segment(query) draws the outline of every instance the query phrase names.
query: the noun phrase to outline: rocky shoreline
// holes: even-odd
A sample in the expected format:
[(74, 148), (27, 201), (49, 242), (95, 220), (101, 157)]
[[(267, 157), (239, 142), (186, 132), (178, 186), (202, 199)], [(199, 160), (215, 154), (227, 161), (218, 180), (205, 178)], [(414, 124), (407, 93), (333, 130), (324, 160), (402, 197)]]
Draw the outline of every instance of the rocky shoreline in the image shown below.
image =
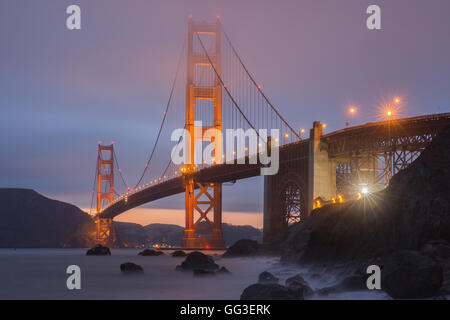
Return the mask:
[[(368, 276), (367, 267), (371, 265), (379, 266), (381, 273), (381, 288), (394, 298), (450, 298), (450, 152), (450, 127), (447, 127), (421, 154), (412, 164), (392, 178), (388, 187), (382, 191), (368, 195), (362, 199), (340, 204), (328, 205), (313, 211), (308, 219), (290, 227), (288, 231), (272, 244), (263, 246), (257, 250), (259, 254), (281, 254), (281, 263), (308, 266), (321, 272), (339, 274), (342, 280), (335, 286), (320, 289), (316, 293), (320, 295), (326, 295), (332, 292), (367, 289), (366, 282)], [(275, 291), (279, 294), (281, 289), (277, 286), (272, 286)], [(266, 288), (261, 290), (265, 292), (271, 292)]]

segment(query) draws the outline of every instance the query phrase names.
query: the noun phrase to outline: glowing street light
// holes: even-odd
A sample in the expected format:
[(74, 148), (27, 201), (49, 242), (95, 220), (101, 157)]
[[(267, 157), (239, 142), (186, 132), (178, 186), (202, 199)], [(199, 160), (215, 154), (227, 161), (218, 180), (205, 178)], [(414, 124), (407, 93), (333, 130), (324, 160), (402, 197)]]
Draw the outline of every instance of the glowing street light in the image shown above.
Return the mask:
[[(356, 107), (354, 106), (350, 106), (348, 110), (348, 114), (353, 115), (356, 113)], [(347, 117), (346, 124), (346, 126), (349, 126), (349, 122)]]
[(302, 140), (302, 136), (305, 132), (305, 129), (303, 128), (302, 127), (299, 131), (300, 140), (301, 138)]
[(399, 97), (395, 97), (394, 99), (394, 103), (396, 104), (400, 104), (401, 100)]
[(391, 110), (388, 110), (386, 113), (387, 116), (390, 117), (394, 114), (393, 113)]

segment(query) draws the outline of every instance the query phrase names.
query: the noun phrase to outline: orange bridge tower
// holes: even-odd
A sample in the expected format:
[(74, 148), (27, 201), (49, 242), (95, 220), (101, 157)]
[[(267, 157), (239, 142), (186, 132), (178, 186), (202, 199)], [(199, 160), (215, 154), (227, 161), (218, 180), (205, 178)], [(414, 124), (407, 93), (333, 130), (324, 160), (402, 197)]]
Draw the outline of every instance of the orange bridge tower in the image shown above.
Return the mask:
[(96, 188), (97, 200), (96, 215), (95, 219), (96, 227), (96, 242), (101, 244), (110, 246), (114, 245), (115, 239), (115, 235), (113, 223), (113, 219), (101, 218), (99, 216), (103, 207), (112, 203), (114, 196), (114, 148), (113, 144), (106, 146), (99, 143), (98, 147)]
[[(222, 183), (213, 182), (195, 181), (192, 175), (195, 169), (195, 150), (198, 141), (212, 141), (216, 146), (214, 157), (216, 163), (222, 159), (222, 139), (218, 139), (222, 132), (222, 86), (216, 74), (221, 72), (220, 33), (220, 23), (200, 23), (190, 20), (188, 28), (187, 76), (186, 99), (186, 130), (190, 134), (186, 142), (187, 158), (188, 162), (184, 170), (185, 179), (186, 225), (182, 243), (185, 248), (225, 248), (222, 231)], [(212, 108), (213, 119), (208, 123), (196, 122), (196, 110), (199, 114), (199, 107), (206, 107)], [(211, 129), (215, 129), (220, 135), (207, 136)], [(206, 71), (208, 82), (198, 75)], [(206, 46), (215, 48), (206, 54)]]

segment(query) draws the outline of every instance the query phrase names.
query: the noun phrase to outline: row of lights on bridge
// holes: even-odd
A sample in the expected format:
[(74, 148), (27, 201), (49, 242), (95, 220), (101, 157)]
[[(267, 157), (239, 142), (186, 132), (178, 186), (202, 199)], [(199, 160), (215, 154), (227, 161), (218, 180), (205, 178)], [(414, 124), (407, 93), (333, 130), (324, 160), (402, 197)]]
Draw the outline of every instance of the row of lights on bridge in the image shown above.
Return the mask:
[[(394, 109), (401, 104), (401, 100), (402, 101), (400, 97), (394, 97), (392, 101), (392, 103), (389, 103), (384, 106), (383, 114), (382, 115), (383, 117), (387, 117), (387, 119), (391, 119), (394, 114)], [(348, 110), (348, 114), (352, 115), (356, 114), (357, 110), (356, 106), (352, 105), (353, 106), (350, 106)], [(349, 124), (348, 120), (347, 122), (346, 120), (346, 126), (350, 125)]]
[[(113, 204), (120, 200), (124, 198), (126, 203), (129, 195), (141, 190), (153, 184), (156, 184), (166, 179), (167, 177), (165, 174), (164, 176), (153, 180), (148, 183), (133, 189), (127, 186), (128, 192), (114, 199)], [(189, 173), (192, 169), (187, 167), (179, 169), (181, 172), (175, 171), (173, 175), (174, 177), (179, 176), (183, 174)], [(394, 113), (390, 105), (389, 108), (385, 111), (385, 115), (390, 119)], [(356, 114), (357, 110), (356, 106), (349, 106), (348, 113), (352, 115)], [(333, 198), (331, 203), (342, 202), (344, 201), (341, 195), (338, 195), (337, 200)], [(392, 102), (396, 105), (399, 105), (401, 103), (401, 99), (399, 97), (395, 97)], [(299, 130), (300, 136), (305, 133), (305, 129), (303, 128)], [(320, 200), (316, 200), (320, 201), (314, 205), (321, 207)], [(289, 139), (289, 134), (285, 133), (284, 137)], [(325, 128), (327, 124), (322, 124), (322, 127)], [(345, 125), (347, 126), (349, 125), (348, 120)], [(113, 145), (115, 141), (111, 141), (111, 145)], [(199, 165), (195, 165), (195, 169), (197, 169)], [(118, 171), (121, 172), (121, 168), (118, 168)], [(262, 87), (258, 85), (258, 90)], [(99, 146), (102, 141), (98, 141)], [(237, 154), (233, 150), (233, 155)], [(248, 148), (245, 148), (245, 151), (248, 151)], [(148, 166), (148, 162), (145, 166), (147, 168)], [(262, 146), (259, 143), (258, 146)], [(278, 139), (275, 139), (276, 142)], [(221, 156), (224, 158), (224, 155)]]

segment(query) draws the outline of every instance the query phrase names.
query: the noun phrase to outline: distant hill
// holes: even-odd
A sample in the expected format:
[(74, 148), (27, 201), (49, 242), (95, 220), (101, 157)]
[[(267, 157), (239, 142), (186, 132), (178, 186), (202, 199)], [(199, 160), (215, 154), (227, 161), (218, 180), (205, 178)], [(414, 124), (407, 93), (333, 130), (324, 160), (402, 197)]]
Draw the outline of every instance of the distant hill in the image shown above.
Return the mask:
[[(132, 223), (116, 222), (115, 225), (118, 244), (120, 246), (128, 247), (143, 246), (150, 246), (154, 244), (165, 244), (173, 246), (181, 246), (181, 240), (183, 236), (184, 228), (177, 225), (167, 224), (150, 224), (146, 226), (142, 226), (138, 224)], [(260, 229), (257, 229), (251, 226), (237, 226), (225, 223), (222, 224), (224, 238), (226, 245), (231, 245), (238, 240), (245, 238), (252, 239), (261, 242), (262, 240), (262, 233)]]
[(27, 189), (18, 189), (0, 188), (0, 247), (87, 247), (93, 244), (95, 232), (95, 225), (89, 215), (73, 205), (59, 201), (50, 199), (45, 197), (33, 190)]
[[(43, 248), (60, 247), (91, 247), (95, 242), (95, 224), (89, 215), (75, 206), (67, 203), (47, 198), (33, 190), (27, 189), (0, 188), (0, 243), (0, 247), (7, 248), (39, 247)], [(180, 246), (184, 228), (176, 225), (166, 224), (151, 224), (144, 226), (133, 223), (115, 222), (117, 245), (123, 247), (149, 246), (163, 243), (174, 246)], [(248, 226), (236, 226), (224, 223), (223, 231), (226, 244), (230, 245), (242, 238), (249, 238), (259, 241), (263, 240), (261, 230)]]

